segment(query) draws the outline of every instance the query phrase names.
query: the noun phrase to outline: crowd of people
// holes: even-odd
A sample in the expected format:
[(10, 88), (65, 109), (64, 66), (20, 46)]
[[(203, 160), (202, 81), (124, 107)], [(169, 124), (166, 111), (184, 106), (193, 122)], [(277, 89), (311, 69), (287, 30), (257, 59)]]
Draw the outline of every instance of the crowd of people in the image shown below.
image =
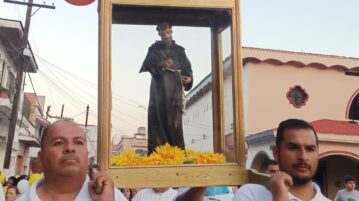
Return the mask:
[(16, 200), (19, 196), (28, 190), (29, 188), (34, 182), (42, 177), (42, 169), (40, 161), (36, 158), (35, 158), (30, 161), (30, 166), (31, 172), (30, 176), (26, 175), (20, 175), (11, 176), (6, 179), (6, 176), (4, 172), (0, 172), (0, 181), (3, 187), (3, 191), (1, 191), (0, 198), (2, 194), (6, 201), (12, 201)]
[[(318, 166), (318, 139), (315, 131), (311, 125), (303, 120), (290, 119), (280, 123), (277, 132), (276, 145), (273, 149), (274, 160), (269, 160), (263, 163), (262, 172), (270, 175), (271, 179), (267, 185), (247, 184), (240, 186), (226, 186), (183, 188), (176, 189), (170, 188), (122, 189), (115, 188), (113, 180), (103, 171), (97, 172), (90, 179), (88, 163), (87, 139), (82, 129), (74, 122), (67, 120), (59, 120), (46, 127), (42, 136), (40, 151), (38, 155), (38, 159), (31, 162), (31, 169), (32, 173), (29, 177), (25, 175), (9, 177), (4, 184), (4, 191), (0, 191), (0, 200), (13, 201), (65, 201), (69, 200), (80, 201), (86, 200), (99, 201), (214, 201), (271, 201), (292, 200), (297, 201), (301, 200), (324, 201), (330, 200), (321, 193), (319, 186), (311, 180)], [(352, 201), (359, 200), (359, 191), (355, 190), (355, 178), (347, 175), (344, 180), (344, 188), (337, 193), (334, 201)], [(0, 178), (5, 178), (4, 174), (0, 174)]]

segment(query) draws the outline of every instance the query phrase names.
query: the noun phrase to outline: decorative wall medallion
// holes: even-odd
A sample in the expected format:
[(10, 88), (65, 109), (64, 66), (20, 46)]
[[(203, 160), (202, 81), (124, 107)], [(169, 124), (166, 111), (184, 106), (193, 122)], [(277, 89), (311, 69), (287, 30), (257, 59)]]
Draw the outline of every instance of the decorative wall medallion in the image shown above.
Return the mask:
[(305, 90), (301, 86), (297, 85), (293, 86), (295, 87), (290, 87), (289, 91), (287, 92), (286, 96), (290, 103), (291, 104), (295, 107), (298, 108), (300, 108), (305, 105), (308, 100), (309, 97)]

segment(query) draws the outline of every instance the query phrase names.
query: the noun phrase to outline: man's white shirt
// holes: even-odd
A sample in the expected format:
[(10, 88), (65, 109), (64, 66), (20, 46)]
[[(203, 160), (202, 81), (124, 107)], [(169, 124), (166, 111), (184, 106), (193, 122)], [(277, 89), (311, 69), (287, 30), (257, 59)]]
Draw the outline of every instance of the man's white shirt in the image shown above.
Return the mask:
[[(18, 198), (17, 197), (16, 201), (41, 201), (36, 192), (38, 185), (41, 184), (44, 180), (44, 178), (42, 178), (33, 183), (33, 184), (28, 191), (27, 191), (22, 195)], [(88, 183), (90, 180), (88, 176), (87, 176), (83, 185), (79, 193), (74, 200), (75, 201), (91, 201), (91, 198), (88, 189)], [(115, 200), (116, 201), (127, 201), (127, 200), (119, 190), (115, 189), (114, 188)]]
[[(272, 195), (271, 191), (264, 186), (263, 185), (253, 184), (248, 184), (244, 185), (240, 188), (238, 190), (235, 194), (233, 201), (272, 201)], [(320, 190), (319, 186), (314, 183), (313, 182), (313, 186), (314, 188), (316, 193), (314, 197), (310, 200), (313, 201), (331, 201), (323, 195)], [(302, 200), (296, 197), (288, 191), (289, 201), (302, 201)]]

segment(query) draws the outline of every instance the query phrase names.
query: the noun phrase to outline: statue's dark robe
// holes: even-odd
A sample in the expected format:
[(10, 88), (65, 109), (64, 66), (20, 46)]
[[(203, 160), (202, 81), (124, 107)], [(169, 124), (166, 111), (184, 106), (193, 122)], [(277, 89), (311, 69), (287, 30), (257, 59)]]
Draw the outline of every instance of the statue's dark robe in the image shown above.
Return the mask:
[(172, 45), (166, 46), (162, 41), (156, 41), (149, 49), (146, 57), (140, 70), (140, 72), (148, 72), (152, 75), (150, 90), (150, 97), (148, 109), (148, 148), (149, 154), (153, 152), (157, 146), (160, 146), (168, 143), (173, 146), (177, 146), (183, 149), (185, 148), (182, 123), (182, 115), (184, 107), (183, 91), (180, 74), (164, 68), (163, 61), (167, 58), (173, 59), (174, 65), (173, 70), (180, 70), (181, 74), (192, 78), (191, 82), (183, 86), (184, 90), (188, 90), (191, 89), (193, 83), (193, 76), (190, 62), (186, 56), (184, 48), (178, 45), (173, 41)]

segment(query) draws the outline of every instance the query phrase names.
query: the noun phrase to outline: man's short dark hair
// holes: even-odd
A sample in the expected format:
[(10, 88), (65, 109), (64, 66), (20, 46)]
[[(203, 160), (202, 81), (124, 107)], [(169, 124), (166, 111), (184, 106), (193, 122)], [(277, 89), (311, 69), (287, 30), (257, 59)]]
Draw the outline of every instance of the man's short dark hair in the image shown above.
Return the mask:
[(279, 164), (276, 160), (270, 159), (266, 159), (268, 160), (264, 160), (263, 164), (261, 166), (260, 170), (261, 172), (265, 172), (268, 168), (270, 165), (279, 165)]
[(163, 23), (159, 23), (156, 28), (156, 29), (158, 32), (162, 30), (166, 30), (167, 28), (171, 29), (172, 27), (172, 25), (170, 23), (166, 22), (161, 22)]
[(269, 166), (270, 165), (278, 165), (279, 164), (276, 160), (270, 159), (269, 159), (265, 161), (264, 164), (265, 166), (263, 167), (268, 168)]
[(350, 181), (354, 181), (355, 183), (355, 178), (354, 177), (350, 175), (346, 175), (344, 178), (344, 182), (346, 183)]
[(40, 145), (41, 149), (45, 148), (43, 147), (49, 131), (53, 126), (60, 122), (69, 122), (76, 123), (71, 119), (59, 119), (52, 123), (45, 126), (45, 128), (44, 128), (41, 136)]
[(318, 146), (318, 139), (317, 134), (312, 125), (307, 122), (303, 120), (297, 119), (288, 119), (286, 120), (281, 122), (279, 125), (277, 130), (276, 143), (277, 148), (280, 148), (280, 146), (284, 138), (284, 134), (285, 130), (292, 129), (305, 129), (312, 130), (314, 133), (316, 139), (316, 143)]

